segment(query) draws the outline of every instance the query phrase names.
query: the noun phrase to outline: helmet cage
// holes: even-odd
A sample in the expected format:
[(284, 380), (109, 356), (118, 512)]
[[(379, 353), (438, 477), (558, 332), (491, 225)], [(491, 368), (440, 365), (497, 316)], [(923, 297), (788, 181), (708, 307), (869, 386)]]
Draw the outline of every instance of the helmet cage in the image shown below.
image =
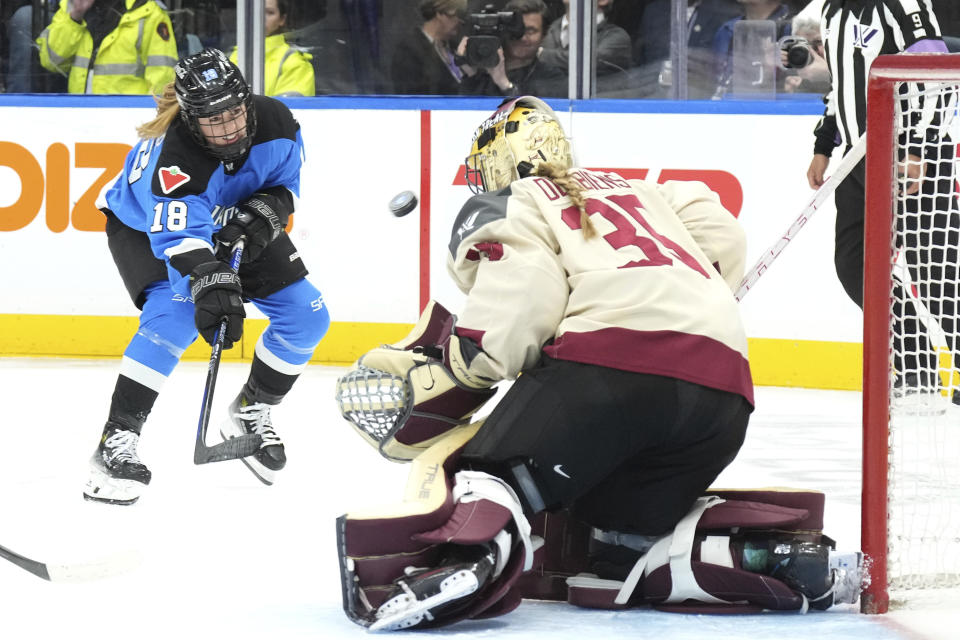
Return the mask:
[[(177, 99), (180, 106), (180, 115), (194, 140), (210, 155), (228, 163), (236, 161), (243, 157), (250, 148), (256, 129), (256, 116), (251, 92), (239, 69), (220, 50), (209, 48), (183, 59), (175, 67), (176, 78), (175, 85)], [(230, 144), (218, 145), (208, 140), (197, 119), (225, 115), (223, 125), (229, 129), (229, 123), (237, 117), (229, 114), (237, 107), (243, 107), (246, 115), (246, 132), (240, 139)]]

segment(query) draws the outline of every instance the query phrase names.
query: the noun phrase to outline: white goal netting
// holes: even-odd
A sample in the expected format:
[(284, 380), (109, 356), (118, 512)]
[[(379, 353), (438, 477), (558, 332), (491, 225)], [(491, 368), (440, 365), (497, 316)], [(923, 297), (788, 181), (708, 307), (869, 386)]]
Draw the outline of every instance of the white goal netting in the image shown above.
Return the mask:
[(893, 192), (893, 277), (890, 340), (891, 357), (888, 480), (888, 547), (887, 568), (890, 591), (960, 586), (960, 217), (957, 155), (960, 119), (956, 116), (960, 84), (951, 82), (903, 83), (896, 87), (900, 96), (895, 109), (894, 149), (891, 185)]

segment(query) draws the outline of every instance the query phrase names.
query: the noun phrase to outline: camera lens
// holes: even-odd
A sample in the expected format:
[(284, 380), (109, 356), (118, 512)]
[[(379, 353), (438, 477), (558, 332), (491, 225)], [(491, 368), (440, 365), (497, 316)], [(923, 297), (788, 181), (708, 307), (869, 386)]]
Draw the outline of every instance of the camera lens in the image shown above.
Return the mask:
[(787, 55), (788, 66), (792, 68), (802, 68), (807, 66), (811, 61), (811, 57), (810, 52), (807, 46), (803, 44), (798, 44), (789, 48)]

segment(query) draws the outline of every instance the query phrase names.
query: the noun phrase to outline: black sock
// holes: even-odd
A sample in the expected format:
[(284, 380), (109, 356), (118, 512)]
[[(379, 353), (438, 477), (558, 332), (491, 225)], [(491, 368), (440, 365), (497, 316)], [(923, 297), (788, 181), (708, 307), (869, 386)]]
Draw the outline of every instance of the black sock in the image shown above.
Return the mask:
[(135, 381), (121, 374), (118, 378), (112, 398), (107, 424), (112, 423), (139, 434), (158, 396), (158, 392)]
[(299, 375), (289, 375), (276, 371), (254, 355), (250, 373), (242, 391), (243, 395), (250, 401), (254, 403), (259, 402), (272, 405), (277, 405), (290, 390), (297, 379)]

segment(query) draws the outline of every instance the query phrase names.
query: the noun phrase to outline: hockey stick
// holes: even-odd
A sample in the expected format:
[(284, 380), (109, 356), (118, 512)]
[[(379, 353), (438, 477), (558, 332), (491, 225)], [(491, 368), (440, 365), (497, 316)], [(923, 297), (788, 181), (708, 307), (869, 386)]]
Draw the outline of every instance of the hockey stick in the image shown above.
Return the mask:
[[(254, 454), (260, 447), (263, 439), (257, 434), (248, 434), (210, 446), (206, 446), (206, 437), (218, 371), (221, 359), (227, 326), (227, 319), (223, 318), (213, 344), (203, 396), (194, 454), (194, 463), (198, 465), (208, 463), (242, 458)], [(244, 241), (242, 237), (234, 246), (231, 259), (231, 268), (236, 272), (239, 267), (244, 247)]]
[(23, 569), (45, 580), (53, 582), (82, 582), (100, 579), (126, 572), (138, 565), (140, 561), (139, 555), (133, 552), (123, 553), (98, 562), (68, 565), (49, 564), (30, 559), (14, 552), (6, 547), (0, 546), (0, 556)]
[(741, 281), (735, 295), (738, 303), (754, 285), (760, 277), (770, 266), (789, 243), (823, 203), (856, 165), (865, 156), (866, 144), (866, 138), (864, 134), (842, 159), (832, 174), (819, 188), (808, 205), (804, 208), (799, 216), (775, 244), (769, 247), (753, 267)]

